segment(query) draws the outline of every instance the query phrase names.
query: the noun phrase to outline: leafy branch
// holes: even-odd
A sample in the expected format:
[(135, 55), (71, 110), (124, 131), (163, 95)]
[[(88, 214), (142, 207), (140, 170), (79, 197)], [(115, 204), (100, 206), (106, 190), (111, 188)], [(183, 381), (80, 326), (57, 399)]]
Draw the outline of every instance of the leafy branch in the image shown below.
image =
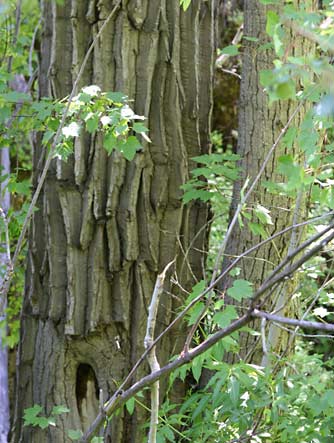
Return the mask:
[[(325, 247), (329, 243), (334, 239), (333, 223), (326, 228), (306, 241), (286, 257), (274, 270), (270, 275), (252, 295), (250, 301), (249, 307), (246, 313), (224, 328), (220, 329), (194, 348), (189, 350), (184, 351), (174, 360), (163, 367), (142, 378), (125, 391), (117, 390), (113, 396), (105, 404), (102, 410), (81, 439), (81, 443), (87, 443), (94, 437), (103, 423), (106, 416), (110, 417), (115, 411), (121, 407), (131, 398), (144, 388), (154, 383), (162, 377), (169, 374), (173, 371), (186, 364), (205, 352), (217, 343), (217, 342), (250, 323), (253, 318), (260, 316), (269, 320), (285, 323), (292, 321), (292, 325), (321, 330), (334, 331), (334, 325), (291, 319), (274, 315), (262, 312), (258, 308), (261, 304), (260, 297), (270, 290), (273, 286), (282, 282), (291, 277), (301, 266)], [(304, 253), (300, 258), (288, 266), (285, 266), (296, 256), (311, 245), (313, 243), (318, 243)], [(241, 298), (244, 294), (239, 294)]]

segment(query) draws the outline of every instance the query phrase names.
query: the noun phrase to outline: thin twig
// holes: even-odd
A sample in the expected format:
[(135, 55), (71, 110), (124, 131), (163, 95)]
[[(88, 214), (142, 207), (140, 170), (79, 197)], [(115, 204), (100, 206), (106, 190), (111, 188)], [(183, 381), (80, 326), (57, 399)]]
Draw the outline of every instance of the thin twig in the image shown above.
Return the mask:
[(32, 41), (30, 46), (28, 62), (28, 70), (30, 77), (33, 75), (32, 61), (34, 49), (37, 33), (42, 21), (41, 17), (40, 17), (36, 26), (33, 33)]

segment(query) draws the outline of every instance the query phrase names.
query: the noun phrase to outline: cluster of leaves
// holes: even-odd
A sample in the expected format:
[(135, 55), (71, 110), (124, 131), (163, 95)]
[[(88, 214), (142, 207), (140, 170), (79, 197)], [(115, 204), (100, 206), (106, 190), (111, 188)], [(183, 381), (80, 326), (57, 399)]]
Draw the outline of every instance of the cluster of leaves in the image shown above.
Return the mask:
[[(98, 134), (103, 136), (103, 145), (109, 155), (114, 149), (121, 152), (128, 161), (133, 159), (137, 151), (143, 148), (135, 135), (131, 135), (131, 133), (141, 134), (146, 141), (151, 142), (146, 134), (148, 130), (140, 121), (146, 118), (142, 116), (136, 115), (129, 105), (129, 101), (124, 94), (117, 92), (103, 92), (97, 85), (91, 85), (83, 88), (79, 94), (73, 98), (70, 104), (63, 127), (54, 152), (54, 156), (66, 161), (73, 152), (73, 145), (75, 138), (81, 136), (85, 130), (88, 134), (94, 135)], [(39, 130), (44, 129), (43, 144), (47, 147), (55, 136), (64, 113), (68, 105), (66, 99), (56, 103), (45, 100), (32, 104), (32, 107), (41, 126)]]
[(325, 368), (318, 355), (310, 355), (299, 345), (296, 354), (293, 358), (289, 358), (289, 369), (283, 369), (276, 372), (266, 371), (261, 367), (241, 362), (232, 366), (222, 362), (213, 352), (205, 357), (199, 357), (187, 368), (182, 368), (172, 376), (171, 383), (178, 377), (184, 380), (187, 373), (191, 373), (195, 380), (199, 382), (202, 369), (210, 370), (210, 381), (203, 390), (192, 389), (182, 405), (171, 404), (168, 400), (162, 407), (160, 412), (162, 417), (158, 437), (158, 443), (181, 441), (190, 441), (213, 442), (244, 440), (252, 443), (273, 442), (288, 442), (297, 440), (301, 443), (326, 443), (333, 440), (334, 432), (334, 387), (331, 375), (333, 368), (333, 360)]
[[(38, 26), (39, 15), (37, 0), (21, 2), (21, 9), (20, 32), (16, 37), (15, 8), (15, 2), (6, 2), (0, 5), (0, 126), (0, 149), (9, 148), (11, 160), (11, 174), (6, 174), (1, 170), (0, 184), (10, 193), (11, 201), (11, 206), (5, 218), (0, 218), (0, 249), (2, 253), (7, 250), (6, 240), (7, 232), (10, 239), (10, 251), (13, 252), (16, 241), (21, 231), (28, 207), (28, 200), (30, 196), (30, 171), (31, 167), (30, 126), (29, 119), (25, 117), (29, 112), (24, 103), (32, 98), (27, 93), (21, 92), (26, 88), (29, 77), (33, 78), (32, 72), (36, 69), (37, 56), (33, 50), (33, 35)], [(24, 281), (24, 267), (20, 265), (26, 256), (24, 247), (19, 258), (19, 264), (14, 275), (6, 311), (6, 318), (0, 322), (0, 329), (3, 343), (11, 347), (18, 343), (19, 323), (18, 316), (20, 312)], [(3, 276), (7, 264), (0, 263), (0, 274)]]
[(184, 191), (182, 199), (184, 204), (198, 199), (204, 202), (210, 202), (213, 208), (214, 217), (212, 219), (210, 225), (210, 242), (211, 246), (207, 264), (208, 269), (212, 269), (215, 255), (217, 254), (221, 240), (226, 232), (228, 221), (229, 208), (231, 203), (233, 183), (239, 176), (239, 170), (238, 163), (240, 156), (233, 153), (231, 147), (224, 149), (222, 139), (222, 135), (215, 130), (211, 135), (211, 140), (213, 153), (198, 156), (191, 159), (199, 166), (192, 170), (192, 177), (181, 187)]
[[(38, 427), (42, 429), (46, 429), (50, 426), (56, 426), (56, 421), (59, 416), (66, 413), (68, 413), (71, 411), (65, 406), (61, 405), (52, 407), (51, 414), (47, 416), (42, 414), (43, 408), (41, 405), (35, 405), (32, 407), (24, 410), (24, 426), (31, 426)], [(71, 441), (76, 441), (80, 439), (83, 435), (82, 431), (78, 430), (68, 430), (67, 434)], [(92, 439), (92, 443), (103, 443), (103, 437), (95, 437)]]

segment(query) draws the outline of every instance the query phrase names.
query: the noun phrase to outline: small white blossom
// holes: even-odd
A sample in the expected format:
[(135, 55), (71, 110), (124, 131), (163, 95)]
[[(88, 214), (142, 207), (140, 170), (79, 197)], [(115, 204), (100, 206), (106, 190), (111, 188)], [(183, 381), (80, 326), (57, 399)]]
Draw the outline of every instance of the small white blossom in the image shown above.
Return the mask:
[(75, 137), (79, 136), (80, 130), (80, 125), (74, 121), (67, 126), (63, 128), (62, 127), (62, 132), (65, 137)]
[(89, 95), (93, 97), (94, 96), (98, 95), (99, 92), (101, 92), (101, 88), (99, 86), (95, 85), (92, 85), (82, 88), (82, 90), (84, 93)]
[(112, 121), (110, 117), (105, 115), (103, 115), (100, 120), (103, 126), (105, 126), (111, 124)]

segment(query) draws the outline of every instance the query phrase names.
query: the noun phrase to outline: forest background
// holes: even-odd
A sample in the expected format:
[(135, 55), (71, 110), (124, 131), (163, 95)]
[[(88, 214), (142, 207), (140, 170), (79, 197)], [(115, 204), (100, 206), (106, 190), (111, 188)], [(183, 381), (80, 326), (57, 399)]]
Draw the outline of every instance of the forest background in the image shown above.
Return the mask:
[(0, 441), (187, 442), (331, 442), (334, 434), (333, 331), (332, 221), (333, 217), (333, 126), (334, 102), (332, 57), (334, 50), (333, 3), (326, 1), (161, 1), (149, 6), (146, 1), (1, 2), (0, 118), (1, 122), (1, 273)]

